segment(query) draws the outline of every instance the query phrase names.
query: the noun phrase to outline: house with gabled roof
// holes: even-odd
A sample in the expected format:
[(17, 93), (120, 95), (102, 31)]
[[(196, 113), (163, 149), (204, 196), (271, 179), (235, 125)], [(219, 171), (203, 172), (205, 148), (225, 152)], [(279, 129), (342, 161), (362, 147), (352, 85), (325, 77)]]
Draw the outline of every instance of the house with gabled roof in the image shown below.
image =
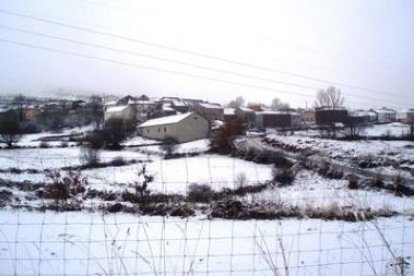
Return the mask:
[(149, 120), (138, 126), (138, 131), (143, 137), (158, 140), (174, 140), (180, 143), (186, 142), (209, 137), (210, 133), (210, 124), (208, 120), (196, 112), (189, 112), (183, 114), (168, 116)]

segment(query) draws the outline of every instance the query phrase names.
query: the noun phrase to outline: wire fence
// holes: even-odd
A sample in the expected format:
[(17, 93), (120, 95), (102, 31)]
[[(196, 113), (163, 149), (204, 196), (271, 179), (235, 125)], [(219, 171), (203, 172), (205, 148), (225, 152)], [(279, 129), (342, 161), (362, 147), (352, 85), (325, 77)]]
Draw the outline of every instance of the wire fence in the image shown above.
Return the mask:
[[(360, 188), (350, 190), (346, 180), (327, 179), (314, 172), (303, 169), (295, 172), (295, 180), (291, 185), (281, 186), (271, 182), (273, 167), (222, 156), (203, 155), (166, 160), (155, 156), (150, 160), (141, 157), (141, 162), (129, 162), (139, 157), (124, 156), (125, 163), (120, 165), (81, 169), (81, 174), (88, 178), (86, 190), (67, 199), (63, 202), (44, 196), (45, 186), (50, 185), (44, 173), (52, 167), (57, 170), (62, 167), (79, 166), (75, 157), (20, 157), (0, 156), (4, 169), (9, 169), (20, 162), (20, 168), (37, 170), (32, 173), (3, 170), (0, 175), (0, 275), (414, 275), (411, 259), (414, 255), (414, 223), (413, 218), (414, 200), (408, 196), (398, 196), (388, 190)], [(151, 202), (132, 201), (122, 196), (127, 189), (132, 193), (137, 182), (142, 183), (137, 172), (145, 164), (153, 178), (148, 184), (148, 195), (175, 194), (176, 200), (167, 197)], [(207, 196), (207, 192), (214, 194), (208, 201), (189, 200), (188, 194), (191, 184), (211, 186), (211, 190), (203, 191), (199, 196)], [(105, 196), (86, 197), (90, 190), (101, 191)], [(110, 161), (115, 156), (106, 156), (101, 161)], [(248, 189), (260, 185), (265, 188), (256, 190)], [(5, 160), (12, 160), (8, 165)], [(65, 205), (63, 209), (56, 208)]]

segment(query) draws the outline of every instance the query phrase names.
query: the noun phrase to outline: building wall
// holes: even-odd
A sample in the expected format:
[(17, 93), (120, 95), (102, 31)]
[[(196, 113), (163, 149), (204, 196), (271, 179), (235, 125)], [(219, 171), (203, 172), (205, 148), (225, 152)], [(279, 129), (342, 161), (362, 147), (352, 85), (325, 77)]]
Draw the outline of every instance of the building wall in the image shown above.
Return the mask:
[(177, 123), (155, 126), (143, 127), (138, 130), (142, 136), (146, 138), (160, 140), (164, 140), (167, 138), (172, 138), (176, 140), (180, 143), (186, 142), (209, 137), (209, 132), (210, 126), (208, 120), (197, 114), (194, 114)]
[(392, 122), (396, 121), (396, 113), (387, 113), (380, 112), (376, 113), (378, 114), (378, 122), (384, 122), (382, 123), (388, 122)]
[(105, 117), (104, 120), (106, 121), (113, 118), (120, 118), (125, 120), (129, 120), (133, 118), (132, 112), (130, 108), (128, 107), (118, 112), (105, 112), (104, 117)]
[(197, 112), (209, 120), (223, 120), (223, 115), (224, 111), (223, 108), (208, 108), (199, 106), (198, 108), (197, 106)]
[(193, 114), (185, 119), (179, 123), (178, 128), (178, 142), (186, 142), (195, 140), (209, 137), (210, 131), (210, 125), (209, 121), (205, 118), (197, 114)]
[(348, 113), (347, 110), (343, 109), (322, 109), (318, 110), (318, 108), (315, 112), (315, 116), (316, 122), (319, 125), (331, 125), (335, 123), (346, 123), (348, 117)]
[(143, 137), (151, 139), (160, 140), (164, 140), (171, 137), (172, 138), (177, 139), (178, 135), (177, 128), (177, 124), (169, 124), (167, 125), (163, 125), (144, 127), (140, 128), (139, 132)]
[(273, 128), (271, 127), (280, 128), (286, 128), (295, 127), (297, 123), (297, 119), (291, 114), (258, 114), (257, 118), (258, 120), (258, 126), (261, 128)]

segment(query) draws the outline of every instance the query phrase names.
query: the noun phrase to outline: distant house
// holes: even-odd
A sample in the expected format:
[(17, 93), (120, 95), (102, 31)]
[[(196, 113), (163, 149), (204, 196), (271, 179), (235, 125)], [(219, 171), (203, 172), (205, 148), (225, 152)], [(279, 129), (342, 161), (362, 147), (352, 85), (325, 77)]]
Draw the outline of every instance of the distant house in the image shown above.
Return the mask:
[(264, 111), (263, 106), (263, 104), (259, 103), (249, 103), (247, 107), (248, 108), (256, 112), (259, 112)]
[(358, 110), (350, 110), (352, 111), (348, 111), (348, 118), (349, 116), (351, 118), (351, 122), (355, 122), (368, 123), (372, 123), (377, 121), (377, 115), (376, 113), (372, 111)]
[(223, 115), (223, 119), (225, 122), (228, 121), (236, 119), (236, 115), (235, 110), (234, 108), (224, 108)]
[(236, 117), (242, 121), (246, 124), (248, 128), (253, 128), (257, 127), (256, 116), (256, 112), (253, 110), (249, 108), (243, 107), (237, 107), (235, 110)]
[(302, 110), (299, 112), (300, 116), (300, 121), (306, 124), (315, 124), (316, 120), (315, 115), (315, 110), (311, 109), (305, 109), (307, 110)]
[(42, 115), (43, 111), (40, 107), (32, 106), (24, 106), (22, 110), (23, 116), (24, 119), (27, 120), (33, 121), (38, 120)]
[(400, 111), (397, 115), (398, 122), (399, 121), (403, 123), (409, 123), (414, 122), (414, 109), (407, 109)]
[(384, 108), (374, 110), (374, 111), (377, 115), (377, 121), (380, 123), (384, 123), (395, 122), (397, 118), (397, 113), (395, 110), (383, 107)]
[(348, 116), (348, 112), (345, 108), (341, 107), (332, 108), (330, 107), (321, 107), (315, 109), (315, 116), (316, 124), (320, 125), (321, 126), (332, 126), (338, 123), (342, 123), (343, 124), (347, 122)]
[(257, 113), (257, 124), (260, 129), (271, 128), (276, 128), (289, 129), (297, 127), (299, 124), (299, 115), (297, 112), (287, 111), (264, 111)]
[[(116, 101), (112, 101), (105, 104), (105, 119), (112, 117), (117, 113), (119, 114), (115, 116), (130, 120), (144, 121), (159, 109), (159, 104), (155, 101), (151, 100), (145, 95), (138, 97), (139, 98), (129, 95), (128, 95), (121, 98)], [(122, 116), (118, 113), (122, 110)], [(113, 108), (117, 106), (119, 108)], [(108, 112), (113, 114), (107, 114)]]
[(175, 110), (182, 113), (185, 113), (190, 111), (190, 106), (185, 102), (181, 100), (173, 100), (171, 103), (171, 107)]
[(192, 112), (188, 113), (163, 117), (146, 121), (138, 127), (138, 132), (144, 137), (151, 139), (162, 140), (173, 139), (180, 143), (187, 142), (208, 137), (210, 133), (210, 124), (208, 120), (196, 112)]
[(104, 120), (106, 121), (110, 119), (116, 119), (131, 120), (132, 117), (133, 119), (133, 112), (130, 106), (126, 105), (124, 106), (111, 106), (106, 108), (104, 115)]
[(216, 120), (223, 120), (223, 112), (224, 110), (222, 106), (218, 104), (206, 103), (198, 103), (195, 107), (195, 109), (199, 114), (203, 116), (207, 119), (211, 121)]

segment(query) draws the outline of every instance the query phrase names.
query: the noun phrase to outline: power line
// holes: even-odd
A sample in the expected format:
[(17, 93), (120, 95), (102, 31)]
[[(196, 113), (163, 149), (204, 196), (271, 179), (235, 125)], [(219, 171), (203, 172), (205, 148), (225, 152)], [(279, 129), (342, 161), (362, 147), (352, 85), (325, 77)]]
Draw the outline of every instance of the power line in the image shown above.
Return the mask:
[(188, 77), (210, 81), (223, 83), (227, 84), (247, 87), (262, 90), (281, 93), (294, 95), (308, 98), (312, 96), (312, 95), (291, 91), (280, 90), (268, 87), (260, 86), (247, 83), (226, 80), (224, 79), (208, 77), (194, 74), (166, 69), (150, 66), (143, 65), (111, 59), (103, 58), (91, 55), (77, 53), (69, 51), (47, 47), (35, 45), (27, 43), (5, 39), (0, 38), (0, 42), (2, 42), (21, 46), (31, 48), (68, 55), (95, 60), (123, 65), (144, 69), (149, 70), (172, 74), (178, 75), (182, 75)]
[(207, 70), (229, 74), (238, 75), (236, 76), (271, 82), (278, 84), (294, 86), (315, 91), (319, 88), (305, 85), (287, 82), (251, 75), (223, 69), (200, 65), (183, 61), (160, 57), (122, 49), (105, 46), (98, 44), (90, 43), (52, 35), (35, 32), (18, 28), (8, 26), (0, 25), (0, 28), (23, 33), (44, 37), (69, 42), (86, 46), (93, 47), (116, 52), (120, 52), (132, 55), (144, 57), (157, 60), (164, 61), (197, 68)]
[[(18, 28), (8, 26), (0, 25), (0, 29), (1, 28), (17, 32), (49, 38), (68, 42), (77, 44), (116, 52), (120, 52), (128, 54), (137, 56), (141, 56), (152, 59), (158, 60), (165, 61), (178, 64), (212, 71), (217, 72), (232, 74), (243, 77), (272, 82), (279, 84), (281, 82), (269, 79), (236, 72), (227, 70), (218, 69), (211, 67), (204, 66), (186, 62), (165, 58), (140, 53), (121, 49), (117, 48), (110, 47), (92, 43), (75, 40), (69, 38), (65, 38), (53, 35), (46, 34), (40, 33)], [(347, 93), (348, 96), (361, 97), (360, 95), (355, 95)], [(363, 96), (363, 98), (377, 99), (371, 96)], [(303, 86), (299, 84), (291, 84), (297, 86), (303, 88), (308, 86)], [(313, 91), (317, 90), (317, 88), (312, 88)], [(281, 83), (287, 85), (289, 84), (283, 83)]]
[[(0, 9), (0, 13), (24, 18), (74, 29), (92, 33), (100, 35), (112, 37), (146, 45), (149, 46), (158, 48), (201, 57), (204, 58), (211, 59), (236, 65), (251, 68), (288, 75), (295, 77), (321, 82), (331, 85), (338, 85), (354, 89), (367, 91), (373, 93), (394, 97), (397, 95), (385, 93), (385, 92), (359, 86), (316, 78), (295, 73), (267, 67), (245, 62), (237, 61), (225, 58), (197, 52), (189, 50), (173, 47), (160, 44), (135, 38), (93, 29), (70, 24), (58, 21), (47, 19), (25, 14), (8, 11)], [(411, 97), (409, 96), (404, 96), (404, 98)], [(306, 89), (310, 89), (308, 86)]]
[(182, 75), (193, 78), (202, 79), (210, 81), (219, 82), (234, 85), (243, 86), (257, 89), (283, 93), (287, 94), (291, 94), (303, 97), (309, 97), (313, 95), (311, 95), (290, 91), (283, 91), (267, 87), (259, 86), (246, 83), (225, 80), (223, 79), (208, 77), (203, 76), (194, 74), (165, 69), (149, 66), (136, 64), (117, 60), (98, 57), (92, 55), (82, 54), (77, 53), (69, 51), (35, 45), (22, 42), (5, 39), (0, 38), (0, 42), (2, 42), (21, 46), (31, 48), (68, 55), (107, 62), (112, 63), (145, 69), (155, 71), (173, 74), (178, 75)]
[[(177, 60), (155, 56), (127, 50), (105, 46), (98, 44), (80, 41), (68, 38), (60, 37), (58, 36), (40, 33), (18, 28), (8, 26), (0, 25), (0, 29), (1, 28), (13, 31), (49, 38), (68, 42), (86, 46), (91, 47), (107, 50), (111, 51), (124, 53), (132, 55), (145, 57), (151, 59), (173, 63), (181, 65), (188, 66), (200, 69), (223, 73), (236, 75), (236, 76), (248, 78), (262, 81), (266, 81), (278, 84), (287, 85), (308, 89), (315, 91), (319, 89), (318, 87), (314, 87), (305, 85), (287, 82), (280, 81), (268, 78), (261, 77), (237, 72), (218, 68), (215, 68)], [(373, 96), (364, 96), (366, 98), (377, 99)], [(356, 95), (348, 94), (354, 96)]]

